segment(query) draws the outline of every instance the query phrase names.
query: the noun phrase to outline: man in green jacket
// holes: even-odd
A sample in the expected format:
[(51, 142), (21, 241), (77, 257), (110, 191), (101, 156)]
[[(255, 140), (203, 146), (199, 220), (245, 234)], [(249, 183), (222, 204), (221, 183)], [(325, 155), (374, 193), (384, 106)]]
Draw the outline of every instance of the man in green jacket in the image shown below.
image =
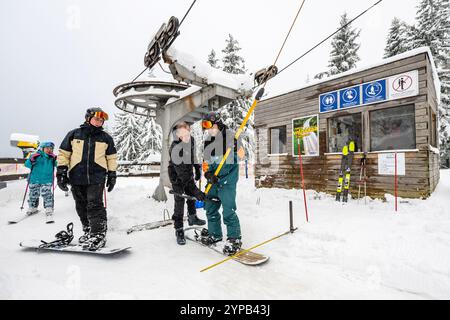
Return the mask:
[[(204, 165), (205, 177), (212, 186), (208, 194), (209, 197), (217, 197), (221, 202), (205, 202), (205, 207), (208, 224), (208, 235), (202, 238), (203, 242), (208, 245), (222, 240), (221, 217), (219, 213), (221, 205), (223, 209), (223, 220), (227, 230), (227, 240), (223, 249), (225, 254), (232, 255), (239, 251), (242, 245), (241, 238), (241, 231), (239, 219), (236, 213), (236, 189), (239, 176), (239, 165), (237, 159), (237, 142), (234, 138), (234, 133), (229, 130), (226, 125), (222, 122), (218, 113), (212, 112), (206, 116), (202, 122), (202, 127), (207, 130), (208, 136), (205, 141), (204, 156), (205, 164)], [(231, 151), (228, 157), (217, 176), (214, 174), (229, 147)]]

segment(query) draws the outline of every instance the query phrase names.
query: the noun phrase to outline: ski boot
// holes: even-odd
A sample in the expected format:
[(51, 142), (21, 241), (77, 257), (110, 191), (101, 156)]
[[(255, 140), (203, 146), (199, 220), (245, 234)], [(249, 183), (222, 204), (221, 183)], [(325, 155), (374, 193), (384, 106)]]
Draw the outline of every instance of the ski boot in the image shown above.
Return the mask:
[(206, 221), (202, 219), (198, 218), (196, 214), (192, 214), (194, 215), (188, 215), (188, 222), (189, 226), (196, 225), (201, 226), (206, 224)]
[(46, 219), (46, 223), (48, 224), (50, 223), (54, 223), (53, 214), (53, 208), (49, 207), (47, 208), (45, 208)]
[(196, 231), (195, 238), (196, 240), (207, 246), (210, 246), (218, 242), (222, 241), (222, 238), (217, 238), (208, 233), (208, 229), (205, 228), (204, 227), (198, 235)]
[(26, 215), (29, 216), (30, 216), (37, 213), (38, 211), (38, 209), (34, 207), (29, 207), (26, 212)]
[(235, 254), (240, 251), (242, 244), (242, 242), (240, 238), (228, 238), (223, 248), (223, 253), (229, 256), (231, 256)]
[(83, 250), (95, 251), (105, 246), (106, 242), (106, 233), (98, 233), (96, 234), (90, 234), (89, 239), (85, 242), (84, 242), (82, 246)]
[(86, 242), (89, 238), (90, 228), (87, 226), (83, 226), (84, 235), (83, 233), (83, 235), (79, 237), (78, 242), (80, 245)]
[(178, 228), (175, 233), (177, 242), (180, 245), (185, 245), (186, 243), (186, 241), (184, 233), (184, 229), (182, 228)]

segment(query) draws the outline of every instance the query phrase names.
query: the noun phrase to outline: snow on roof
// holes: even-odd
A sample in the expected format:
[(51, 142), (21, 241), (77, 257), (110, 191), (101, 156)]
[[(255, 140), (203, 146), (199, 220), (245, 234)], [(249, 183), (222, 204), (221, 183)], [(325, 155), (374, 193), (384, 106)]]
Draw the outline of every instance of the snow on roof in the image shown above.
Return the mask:
[(10, 141), (20, 141), (32, 143), (37, 143), (39, 140), (39, 136), (33, 135), (24, 134), (20, 133), (12, 133), (10, 137)]
[(201, 62), (191, 55), (180, 51), (171, 46), (166, 53), (180, 64), (198, 76), (207, 79), (207, 84), (217, 84), (236, 90), (252, 91), (253, 83), (253, 77), (248, 74), (231, 74), (212, 67), (209, 64)]
[(401, 60), (418, 55), (423, 53), (427, 53), (431, 63), (432, 69), (432, 73), (437, 99), (440, 102), (440, 82), (437, 71), (432, 54), (429, 47), (420, 47), (392, 57), (388, 58), (382, 60), (377, 63), (367, 65), (357, 68), (352, 69), (346, 72), (331, 76), (325, 79), (314, 81), (302, 86), (282, 92), (270, 92), (263, 98), (266, 100), (289, 93), (296, 91), (314, 86), (319, 84), (328, 82), (332, 80), (340, 78), (377, 67)]

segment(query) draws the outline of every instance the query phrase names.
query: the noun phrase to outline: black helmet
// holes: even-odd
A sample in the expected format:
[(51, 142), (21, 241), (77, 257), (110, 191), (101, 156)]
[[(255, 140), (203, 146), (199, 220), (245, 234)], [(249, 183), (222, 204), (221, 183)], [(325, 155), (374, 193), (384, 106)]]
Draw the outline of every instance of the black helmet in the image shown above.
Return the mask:
[(207, 120), (213, 122), (211, 123), (216, 123), (221, 122), (221, 118), (219, 113), (214, 111), (208, 113), (204, 116), (203, 120)]
[(88, 109), (87, 108), (85, 116), (86, 122), (89, 122), (93, 116), (101, 118), (105, 120), (108, 120), (109, 117), (107, 113), (103, 111), (100, 107), (93, 107)]

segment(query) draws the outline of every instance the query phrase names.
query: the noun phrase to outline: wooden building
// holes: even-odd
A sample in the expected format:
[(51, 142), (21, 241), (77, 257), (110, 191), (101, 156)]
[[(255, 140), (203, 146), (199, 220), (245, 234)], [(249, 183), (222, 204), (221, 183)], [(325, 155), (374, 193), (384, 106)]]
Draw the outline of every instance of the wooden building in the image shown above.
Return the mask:
[(256, 187), (301, 188), (299, 150), (302, 154), (305, 188), (335, 194), (342, 156), (342, 148), (352, 136), (356, 144), (351, 173), (350, 191), (353, 197), (358, 193), (362, 156), (366, 157), (366, 175), (367, 195), (374, 198), (383, 198), (386, 193), (394, 194), (394, 174), (397, 167), (398, 195), (407, 198), (427, 198), (435, 189), (439, 180), (439, 144), (437, 122), (439, 83), (431, 54), (428, 48), (421, 48), (385, 60), (371, 67), (356, 69), (284, 94), (262, 100), (255, 111), (255, 125), (257, 140), (257, 163), (255, 167)]

